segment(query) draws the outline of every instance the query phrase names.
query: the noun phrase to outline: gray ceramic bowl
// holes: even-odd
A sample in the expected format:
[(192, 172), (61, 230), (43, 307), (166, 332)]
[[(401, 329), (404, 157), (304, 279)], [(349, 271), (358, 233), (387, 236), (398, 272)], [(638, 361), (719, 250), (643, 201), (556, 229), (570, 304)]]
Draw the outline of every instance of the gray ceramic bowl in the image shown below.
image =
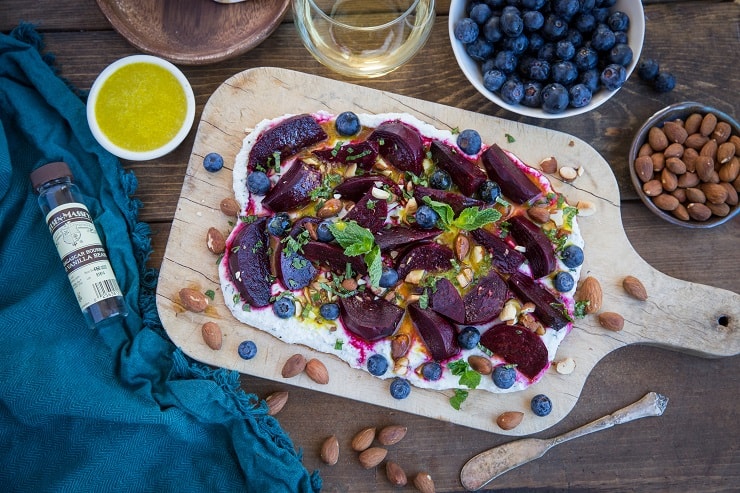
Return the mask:
[[(717, 109), (695, 102), (684, 102), (671, 105), (659, 111), (646, 120), (635, 136), (629, 152), (629, 166), (631, 179), (634, 187), (644, 204), (654, 213), (661, 218), (673, 224), (690, 228), (711, 228), (729, 221), (740, 213), (740, 205), (731, 206), (729, 213), (723, 216), (712, 215), (707, 221), (685, 220), (677, 218), (673, 213), (665, 211), (657, 207), (651, 198), (644, 193), (642, 180), (638, 177), (634, 163), (643, 144), (647, 141), (650, 129), (655, 126), (662, 128), (665, 123), (679, 119), (684, 120), (692, 114), (697, 113), (704, 115), (708, 113), (713, 113), (719, 121), (727, 122), (732, 127), (732, 135), (740, 135), (740, 124), (729, 115)], [(660, 180), (660, 175), (656, 173), (656, 177)], [(740, 151), (736, 150), (736, 158)]]

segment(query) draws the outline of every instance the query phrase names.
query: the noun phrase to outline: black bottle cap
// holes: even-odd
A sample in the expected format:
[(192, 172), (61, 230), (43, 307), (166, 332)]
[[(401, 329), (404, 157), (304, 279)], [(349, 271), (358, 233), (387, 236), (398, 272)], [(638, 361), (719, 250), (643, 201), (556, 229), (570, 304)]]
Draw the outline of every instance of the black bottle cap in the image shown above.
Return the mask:
[(67, 163), (59, 161), (60, 162), (53, 162), (43, 165), (31, 172), (30, 177), (34, 190), (37, 190), (41, 186), (47, 182), (65, 177), (73, 178), (73, 175)]

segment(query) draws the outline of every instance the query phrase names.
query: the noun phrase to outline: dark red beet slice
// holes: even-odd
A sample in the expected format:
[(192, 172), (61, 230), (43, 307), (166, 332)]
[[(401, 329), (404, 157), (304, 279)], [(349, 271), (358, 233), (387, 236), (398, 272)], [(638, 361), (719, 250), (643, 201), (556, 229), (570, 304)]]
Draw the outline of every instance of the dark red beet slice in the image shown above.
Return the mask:
[(424, 342), (431, 355), (435, 361), (444, 361), (454, 356), (461, 351), (456, 338), (457, 332), (455, 326), (445, 318), (433, 310), (424, 310), (419, 307), (417, 303), (413, 303), (406, 308), (412, 321)]
[(503, 358), (507, 363), (515, 365), (520, 372), (531, 380), (541, 373), (548, 364), (548, 351), (541, 338), (525, 327), (518, 325), (501, 324), (492, 327), (481, 335), (480, 343), (495, 354)]
[(268, 253), (269, 237), (266, 231), (266, 218), (261, 218), (252, 223), (244, 225), (228, 252), (228, 263), (232, 281), (236, 286), (242, 298), (250, 305), (254, 307), (266, 306), (270, 303), (271, 289), (271, 278)]
[(451, 249), (443, 245), (432, 242), (426, 242), (412, 247), (399, 259), (397, 269), (400, 279), (404, 279), (409, 272), (419, 269), (423, 269), (430, 272), (446, 270), (452, 267), (451, 261), (454, 255)]
[(303, 246), (302, 250), (305, 257), (315, 263), (327, 266), (333, 272), (342, 274), (346, 272), (346, 266), (349, 263), (354, 273), (358, 273), (362, 275), (367, 274), (367, 267), (362, 256), (347, 256), (342, 248), (338, 245), (316, 241), (310, 241)]
[(525, 172), (520, 169), (498, 145), (494, 144), (481, 155), (482, 162), (487, 173), (490, 178), (498, 183), (503, 193), (506, 197), (514, 202), (521, 204), (525, 203), (534, 198), (539, 196), (542, 192), (538, 186), (533, 182)]
[(362, 175), (351, 177), (346, 179), (334, 189), (334, 192), (339, 194), (344, 198), (356, 202), (364, 195), (374, 187), (381, 188), (385, 186), (394, 194), (399, 197), (403, 194), (397, 184), (388, 178), (382, 175)]
[(464, 195), (469, 196), (473, 196), (487, 179), (486, 173), (474, 162), (470, 161), (450, 146), (436, 140), (431, 142), (430, 149), (432, 158), (436, 163), (438, 167), (448, 172), (451, 176), (452, 180), (459, 188)]
[(344, 217), (344, 221), (355, 221), (361, 226), (366, 228), (374, 233), (383, 228), (388, 211), (387, 202), (385, 199), (378, 199), (373, 197), (371, 191), (368, 191)]
[(396, 305), (381, 298), (372, 298), (364, 293), (353, 297), (339, 299), (341, 319), (347, 329), (366, 341), (372, 341), (389, 336), (393, 334), (404, 313), (404, 311)]
[(367, 141), (353, 142), (343, 145), (336, 149), (325, 149), (312, 151), (314, 154), (325, 162), (334, 163), (339, 163), (347, 165), (356, 164), (359, 169), (370, 170), (374, 165), (377, 159), (379, 152), (379, 147), (377, 141), (365, 140)]
[(459, 292), (452, 282), (445, 278), (437, 279), (434, 288), (430, 290), (429, 303), (431, 309), (457, 323), (465, 323), (465, 305)]
[(502, 239), (489, 231), (482, 229), (478, 229), (470, 233), (477, 243), (487, 249), (492, 255), (492, 263), (495, 268), (501, 272), (507, 274), (515, 272), (518, 268), (526, 259), (522, 253), (512, 248)]
[(264, 170), (270, 169), (275, 163), (274, 153), (278, 152), (282, 161), (294, 155), (301, 150), (329, 138), (327, 134), (315, 119), (310, 114), (303, 114), (289, 117), (261, 134), (253, 145), (249, 158), (248, 167), (250, 171), (260, 167)]
[(463, 298), (463, 302), (465, 307), (465, 323), (474, 325), (489, 322), (499, 315), (506, 301), (509, 297), (509, 291), (505, 281), (500, 277), (496, 271), (491, 271), (489, 274), (479, 280), (477, 284), (468, 291)]
[(537, 283), (530, 277), (517, 271), (509, 277), (508, 282), (510, 289), (520, 298), (524, 301), (530, 301), (535, 305), (535, 309), (534, 313), (542, 323), (558, 331), (570, 322), (569, 318), (564, 312), (564, 307), (561, 301), (554, 296), (549, 290)]
[(424, 170), (422, 164), (425, 154), (422, 139), (418, 131), (409, 125), (399, 121), (391, 121), (380, 124), (370, 135), (367, 139), (378, 142), (380, 154), (391, 164), (402, 171), (408, 171), (420, 176)]
[(286, 171), (263, 199), (262, 204), (274, 212), (290, 211), (307, 204), (311, 199), (310, 194), (314, 189), (321, 185), (322, 179), (321, 172), (300, 160), (296, 160), (289, 170)]
[(457, 214), (467, 207), (481, 207), (486, 206), (484, 202), (466, 196), (458, 193), (449, 192), (421, 186), (416, 186), (414, 189), (414, 196), (419, 205), (423, 204), (423, 198), (427, 196), (436, 201), (448, 204), (453, 210)]
[(551, 273), (556, 267), (556, 260), (552, 244), (541, 228), (533, 223), (522, 215), (518, 215), (509, 219), (511, 234), (518, 244), (523, 245), (526, 249), (524, 254), (528, 261), (534, 278), (538, 279)]
[(430, 229), (423, 229), (416, 227), (409, 227), (402, 225), (397, 225), (381, 229), (375, 233), (375, 241), (382, 251), (386, 251), (396, 248), (403, 247), (415, 242), (431, 239), (439, 235), (442, 231), (436, 228)]

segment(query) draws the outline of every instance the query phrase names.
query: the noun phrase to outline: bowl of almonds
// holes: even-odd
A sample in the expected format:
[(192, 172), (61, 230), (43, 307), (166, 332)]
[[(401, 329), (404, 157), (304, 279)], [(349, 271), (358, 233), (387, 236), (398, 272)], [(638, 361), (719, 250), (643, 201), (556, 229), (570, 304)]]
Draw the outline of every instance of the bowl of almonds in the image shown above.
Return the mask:
[(739, 214), (738, 195), (740, 188), (740, 125), (732, 117), (721, 111), (696, 102), (684, 102), (671, 105), (651, 116), (638, 131), (630, 149), (629, 160), (631, 179), (638, 194), (647, 207), (660, 217), (674, 224), (691, 228), (710, 228), (724, 223)]

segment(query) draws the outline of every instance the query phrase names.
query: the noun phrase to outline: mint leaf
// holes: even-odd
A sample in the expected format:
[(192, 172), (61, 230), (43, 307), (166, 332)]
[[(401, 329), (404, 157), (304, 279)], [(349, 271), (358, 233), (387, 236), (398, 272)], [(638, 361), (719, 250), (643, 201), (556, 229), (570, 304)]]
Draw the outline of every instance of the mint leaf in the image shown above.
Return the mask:
[(372, 286), (379, 286), (380, 278), (382, 274), (382, 261), (380, 248), (375, 244), (371, 251), (365, 254), (364, 260), (368, 268), (369, 279)]
[(451, 362), (447, 365), (453, 375), (460, 376), (464, 374), (469, 367), (468, 363), (461, 359), (456, 361)]
[(471, 389), (476, 389), (481, 382), (481, 374), (471, 369), (465, 372), (460, 378), (459, 383), (466, 386)]
[(455, 394), (449, 400), (452, 407), (457, 410), (460, 410), (462, 404), (467, 398), (469, 393), (465, 390), (459, 389), (455, 389)]
[(454, 225), (461, 229), (468, 231), (472, 231), (481, 227), (487, 224), (495, 222), (501, 218), (501, 213), (495, 209), (480, 209), (476, 207), (470, 207), (463, 210), (458, 217), (453, 222)]
[(431, 199), (429, 196), (423, 197), (423, 202), (434, 210), (438, 214), (440, 218), (439, 220), (442, 224), (445, 229), (448, 229), (450, 225), (454, 219), (454, 212), (451, 206), (448, 204)]
[(566, 206), (563, 210), (564, 223), (568, 229), (572, 229), (572, 223), (573, 219), (578, 213), (578, 208), (570, 206)]
[(329, 225), (329, 228), (333, 234), (336, 240), (344, 249), (344, 253), (349, 256), (355, 256), (364, 255), (364, 261), (367, 266), (371, 285), (378, 286), (382, 270), (382, 261), (380, 249), (375, 243), (374, 236), (371, 231), (361, 226), (354, 221), (337, 221)]

